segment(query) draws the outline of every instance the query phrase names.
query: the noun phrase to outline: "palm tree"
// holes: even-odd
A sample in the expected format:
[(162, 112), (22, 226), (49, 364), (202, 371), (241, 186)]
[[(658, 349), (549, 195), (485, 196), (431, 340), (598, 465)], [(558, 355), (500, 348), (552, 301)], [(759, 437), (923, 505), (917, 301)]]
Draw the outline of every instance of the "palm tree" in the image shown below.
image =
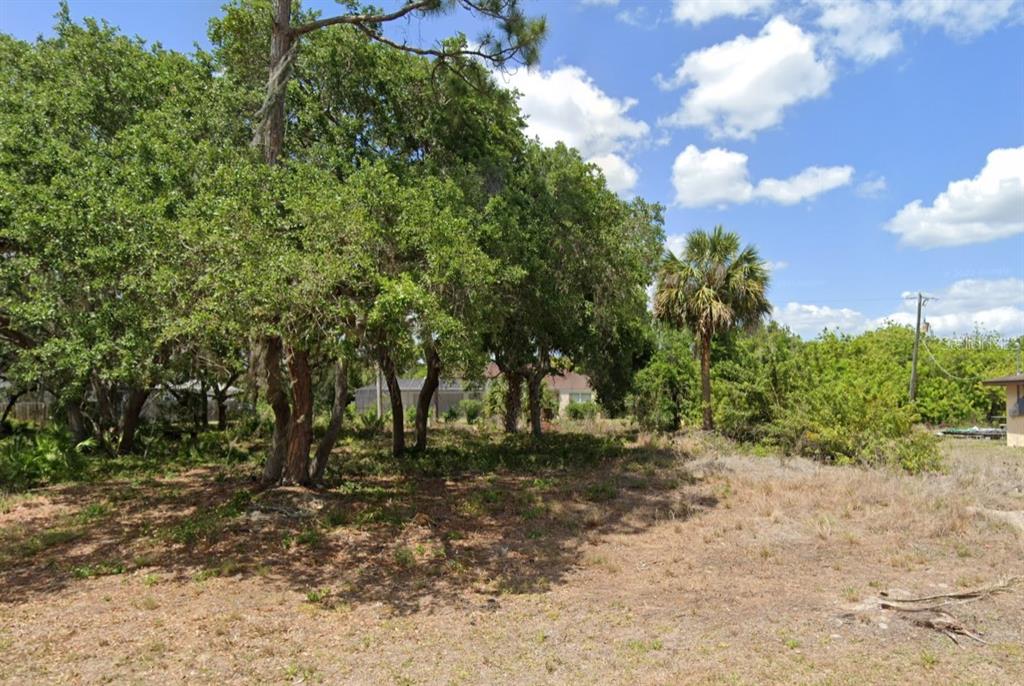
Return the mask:
[(703, 429), (713, 429), (710, 372), (712, 339), (718, 334), (735, 328), (756, 326), (771, 310), (766, 294), (769, 278), (766, 267), (753, 245), (741, 248), (738, 234), (727, 232), (719, 225), (711, 233), (697, 229), (688, 235), (684, 249), (678, 258), (667, 250), (657, 276), (654, 306), (655, 318), (678, 328), (687, 327), (694, 333), (700, 349), (703, 416)]

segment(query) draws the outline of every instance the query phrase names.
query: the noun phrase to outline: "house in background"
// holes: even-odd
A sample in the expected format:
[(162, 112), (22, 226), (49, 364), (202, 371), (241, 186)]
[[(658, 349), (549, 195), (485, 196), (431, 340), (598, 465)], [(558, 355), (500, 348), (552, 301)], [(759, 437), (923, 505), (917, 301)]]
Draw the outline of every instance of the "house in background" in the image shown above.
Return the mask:
[(558, 395), (558, 401), (559, 414), (563, 413), (568, 405), (572, 403), (589, 403), (595, 401), (595, 396), (588, 376), (574, 372), (566, 372), (561, 375), (552, 375), (545, 378), (545, 384)]
[(984, 381), (985, 385), (1003, 386), (1006, 390), (1007, 415), (1006, 426), (1007, 445), (1014, 447), (1024, 447), (1024, 373), (1015, 374)]
[[(483, 393), (479, 388), (471, 388), (461, 379), (441, 379), (432, 401), (435, 418), (439, 418), (450, 409), (456, 408), (463, 399), (482, 399)], [(354, 394), (357, 413), (364, 414), (377, 411), (376, 385), (372, 384), (357, 389)], [(398, 378), (401, 393), (403, 408), (415, 407), (424, 383), (422, 378), (414, 379)], [(386, 385), (382, 385), (381, 394), (382, 407), (385, 413), (390, 410), (390, 397)]]
[[(461, 379), (442, 379), (433, 399), (434, 414), (437, 419), (452, 408), (457, 408), (459, 402), (465, 399), (482, 400), (490, 384), (502, 374), (492, 362), (485, 371), (485, 381), (482, 389), (479, 384), (473, 385)], [(560, 375), (551, 375), (545, 378), (544, 383), (558, 396), (558, 410), (560, 415), (570, 403), (582, 403), (595, 402), (596, 398), (588, 376), (574, 372), (566, 372)], [(370, 384), (357, 389), (354, 394), (356, 411), (361, 414), (377, 411), (376, 396), (377, 392), (376, 385)], [(424, 382), (423, 378), (417, 379), (399, 378), (398, 382), (401, 391), (403, 408), (415, 407), (420, 392)], [(381, 387), (381, 402), (384, 413), (390, 409), (389, 393), (386, 386)]]

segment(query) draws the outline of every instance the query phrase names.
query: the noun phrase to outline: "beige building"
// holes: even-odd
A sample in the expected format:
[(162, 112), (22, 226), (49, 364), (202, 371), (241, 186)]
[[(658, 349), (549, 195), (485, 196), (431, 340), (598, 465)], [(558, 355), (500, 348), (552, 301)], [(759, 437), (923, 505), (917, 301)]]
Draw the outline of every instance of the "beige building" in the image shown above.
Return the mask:
[(545, 378), (545, 383), (558, 395), (559, 403), (559, 414), (562, 414), (570, 403), (586, 403), (595, 402), (595, 395), (588, 376), (570, 371), (559, 375), (552, 375)]
[(996, 385), (1005, 387), (1006, 391), (1007, 417), (1006, 423), (1007, 445), (1014, 447), (1024, 447), (1024, 374), (1019, 373), (985, 381), (985, 385)]

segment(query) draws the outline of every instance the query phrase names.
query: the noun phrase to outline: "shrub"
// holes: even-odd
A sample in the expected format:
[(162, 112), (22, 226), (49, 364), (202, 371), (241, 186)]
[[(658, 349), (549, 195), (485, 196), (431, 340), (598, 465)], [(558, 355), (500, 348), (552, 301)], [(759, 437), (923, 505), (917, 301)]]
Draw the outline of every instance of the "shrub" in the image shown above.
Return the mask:
[(65, 435), (51, 430), (41, 430), (34, 433), (19, 433), (0, 441), (0, 483), (5, 489), (20, 490), (70, 478), (82, 469), (85, 464), (80, 454), (92, 444), (88, 442), (73, 447)]
[(384, 428), (384, 418), (372, 410), (359, 416), (359, 425), (358, 430), (361, 435), (366, 436), (373, 436), (381, 434)]
[(572, 402), (567, 405), (565, 412), (570, 419), (577, 420), (586, 420), (595, 418), (598, 413), (598, 406), (592, 402), (586, 402), (580, 403), (576, 402)]
[(473, 424), (482, 415), (484, 405), (481, 401), (473, 399), (462, 399), (458, 405), (459, 413), (463, 416), (469, 424)]
[(883, 458), (886, 462), (911, 474), (917, 474), (925, 472), (938, 472), (944, 470), (944, 463), (938, 447), (939, 439), (935, 436), (923, 430), (915, 430), (907, 436), (896, 439), (890, 442), (881, 453)]
[(443, 418), (446, 423), (450, 423), (458, 420), (460, 415), (459, 410), (455, 407), (451, 407), (444, 413)]

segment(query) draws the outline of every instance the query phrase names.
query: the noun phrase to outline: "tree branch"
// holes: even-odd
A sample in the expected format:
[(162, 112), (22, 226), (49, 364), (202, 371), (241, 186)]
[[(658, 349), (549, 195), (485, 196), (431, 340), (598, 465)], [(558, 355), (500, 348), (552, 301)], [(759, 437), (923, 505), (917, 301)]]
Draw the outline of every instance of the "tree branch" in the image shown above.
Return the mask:
[(319, 29), (338, 24), (346, 24), (353, 25), (380, 24), (398, 19), (418, 10), (430, 9), (437, 6), (436, 0), (419, 0), (408, 3), (392, 13), (375, 15), (367, 14), (341, 15), (314, 21), (294, 27), (291, 31), (291, 36), (295, 38)]

